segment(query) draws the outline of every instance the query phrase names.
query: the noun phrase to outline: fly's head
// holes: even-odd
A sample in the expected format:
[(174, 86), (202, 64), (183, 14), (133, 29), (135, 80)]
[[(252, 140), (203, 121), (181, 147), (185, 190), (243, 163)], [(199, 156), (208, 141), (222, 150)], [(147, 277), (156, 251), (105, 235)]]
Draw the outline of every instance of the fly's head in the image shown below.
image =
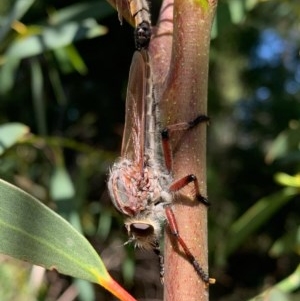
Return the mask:
[(129, 242), (133, 242), (136, 247), (141, 248), (147, 250), (152, 250), (155, 246), (159, 240), (161, 233), (161, 224), (158, 220), (152, 219), (130, 219), (125, 223), (125, 227), (128, 233), (129, 238)]

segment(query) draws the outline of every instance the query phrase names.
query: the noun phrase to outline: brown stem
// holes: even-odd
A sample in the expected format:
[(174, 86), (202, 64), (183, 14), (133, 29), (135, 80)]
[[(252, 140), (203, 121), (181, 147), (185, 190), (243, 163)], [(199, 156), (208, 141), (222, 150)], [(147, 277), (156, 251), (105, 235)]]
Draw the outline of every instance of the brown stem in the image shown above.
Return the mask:
[(164, 0), (162, 4), (160, 14), (157, 25), (153, 29), (153, 34), (152, 39), (149, 46), (149, 51), (153, 67), (152, 70), (154, 79), (153, 80), (156, 87), (159, 91), (156, 91), (158, 99), (160, 99), (162, 88), (168, 74), (169, 70), (171, 57), (173, 36), (173, 14), (174, 0)]
[[(192, 120), (200, 114), (206, 114), (209, 50), (211, 25), (217, 2), (212, 0), (174, 0), (174, 28), (170, 68), (167, 64), (169, 56), (165, 54), (170, 53), (172, 38), (167, 39), (164, 45), (163, 36), (157, 35), (153, 40), (150, 46), (150, 51), (157, 83), (161, 109), (162, 125), (164, 126)], [(165, 286), (164, 301), (179, 301), (208, 300), (207, 286), (198, 276), (191, 265), (186, 259), (174, 240), (168, 233), (165, 237)], [(208, 271), (207, 256), (207, 208), (195, 200), (191, 189), (187, 188), (180, 192), (173, 207), (181, 236), (205, 271)], [(206, 195), (206, 126), (202, 124), (197, 127), (171, 140), (174, 153), (174, 162), (173, 171), (175, 179), (179, 179), (189, 174), (195, 174), (199, 180), (201, 194)], [(162, 14), (160, 20), (165, 19)], [(169, 3), (173, 1), (163, 1)]]

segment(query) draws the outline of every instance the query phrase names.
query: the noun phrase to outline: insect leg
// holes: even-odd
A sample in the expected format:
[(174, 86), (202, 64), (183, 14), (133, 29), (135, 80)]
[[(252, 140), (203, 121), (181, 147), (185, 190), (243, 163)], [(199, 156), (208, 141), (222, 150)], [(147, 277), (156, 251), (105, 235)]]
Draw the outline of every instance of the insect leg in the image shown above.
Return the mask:
[(195, 187), (195, 194), (198, 201), (203, 203), (204, 205), (209, 206), (210, 204), (208, 200), (204, 197), (201, 195), (199, 185), (198, 180), (196, 176), (192, 174), (190, 174), (172, 183), (169, 189), (171, 192), (175, 192), (178, 191), (189, 184), (189, 183), (193, 182), (193, 183)]
[(203, 281), (207, 284), (211, 284), (215, 283), (215, 279), (213, 278), (209, 278), (208, 274), (205, 272), (191, 252), (180, 235), (179, 232), (175, 216), (173, 211), (171, 207), (166, 205), (165, 209), (169, 227), (172, 235), (176, 238), (177, 241), (183, 249), (186, 256), (188, 260), (192, 265), (197, 273)]
[(198, 117), (193, 120), (189, 122), (184, 122), (167, 126), (166, 128), (162, 130), (161, 134), (162, 140), (162, 145), (163, 151), (166, 167), (168, 171), (171, 171), (172, 167), (172, 153), (169, 138), (170, 140), (170, 135), (172, 132), (185, 130), (189, 130), (196, 126), (200, 123), (209, 121), (209, 117), (205, 115), (199, 115)]
[(154, 253), (158, 256), (160, 269), (160, 278), (162, 285), (164, 282), (164, 258), (162, 254), (161, 253), (159, 242), (160, 241), (156, 241), (153, 248)]
[[(200, 115), (193, 120), (189, 122), (185, 122), (167, 126), (161, 133), (162, 139), (162, 145), (165, 162), (167, 170), (171, 172), (172, 166), (172, 154), (171, 147), (169, 139), (170, 139), (170, 134), (175, 131), (189, 130), (196, 126), (200, 123), (209, 121), (209, 117), (205, 115)], [(181, 189), (186, 186), (190, 183), (193, 182), (195, 189), (196, 197), (199, 201), (208, 206), (209, 204), (207, 199), (201, 195), (198, 181), (196, 175), (190, 174), (176, 181), (170, 186), (169, 190), (175, 192)]]

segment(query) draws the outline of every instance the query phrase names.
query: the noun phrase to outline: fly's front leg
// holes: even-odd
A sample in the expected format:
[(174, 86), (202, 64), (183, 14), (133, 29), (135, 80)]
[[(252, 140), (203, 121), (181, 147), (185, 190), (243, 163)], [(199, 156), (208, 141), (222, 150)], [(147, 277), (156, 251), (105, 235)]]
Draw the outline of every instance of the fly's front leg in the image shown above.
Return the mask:
[(190, 183), (193, 182), (193, 183), (195, 187), (195, 195), (198, 201), (202, 203), (207, 206), (211, 205), (207, 199), (208, 198), (203, 197), (200, 192), (199, 184), (196, 176), (192, 174), (190, 174), (172, 183), (169, 189), (171, 192), (175, 192), (178, 191), (186, 186)]
[(159, 261), (160, 273), (160, 278), (162, 285), (164, 282), (164, 258), (162, 254), (161, 253), (159, 242), (160, 241), (156, 241), (153, 248), (154, 253), (158, 256)]
[[(201, 123), (209, 121), (209, 117), (205, 115), (200, 115), (193, 120), (189, 122), (185, 122), (167, 126), (161, 133), (162, 139), (162, 145), (165, 162), (166, 167), (169, 172), (172, 170), (172, 153), (169, 138), (170, 140), (170, 134), (175, 131), (183, 131), (189, 130)], [(176, 181), (170, 186), (169, 190), (174, 192), (178, 191), (189, 184), (189, 183), (193, 182), (195, 190), (197, 200), (208, 206), (209, 204), (207, 199), (201, 195), (198, 181), (196, 175), (190, 174)]]
[(168, 223), (171, 233), (176, 239), (182, 248), (188, 260), (192, 265), (197, 273), (200, 277), (207, 285), (216, 283), (214, 278), (209, 278), (208, 274), (205, 272), (191, 252), (184, 241), (180, 236), (175, 216), (173, 211), (171, 207), (166, 205), (165, 210)]

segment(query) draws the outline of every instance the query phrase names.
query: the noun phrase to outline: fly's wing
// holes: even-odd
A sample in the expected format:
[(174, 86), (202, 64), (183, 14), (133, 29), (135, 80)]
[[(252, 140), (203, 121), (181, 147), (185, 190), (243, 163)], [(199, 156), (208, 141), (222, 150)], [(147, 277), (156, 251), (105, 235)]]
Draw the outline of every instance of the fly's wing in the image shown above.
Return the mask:
[(132, 62), (130, 68), (126, 100), (125, 123), (122, 145), (121, 156), (138, 163), (141, 169), (143, 168), (145, 131), (145, 97), (147, 80), (146, 75), (146, 69), (145, 54), (141, 52), (136, 51), (133, 56)]
[(129, 1), (129, 8), (132, 16), (135, 20), (135, 27), (137, 28), (140, 24), (144, 22), (149, 24), (150, 27), (151, 23), (151, 18), (150, 13), (149, 4), (147, 0), (133, 0)]
[(151, 20), (150, 11), (148, 0), (112, 0), (108, 2), (113, 2), (112, 4), (114, 5), (118, 13), (118, 17), (121, 24), (122, 24), (123, 19), (123, 15), (129, 23), (136, 25), (134, 26), (136, 27), (143, 22), (147, 22), (147, 23), (151, 24)]
[[(130, 24), (134, 24), (134, 18), (131, 13), (129, 4), (128, 0), (114, 0), (114, 4), (116, 9), (118, 13), (118, 18), (122, 26), (123, 20), (123, 16)], [(111, 2), (110, 0), (109, 2)]]

